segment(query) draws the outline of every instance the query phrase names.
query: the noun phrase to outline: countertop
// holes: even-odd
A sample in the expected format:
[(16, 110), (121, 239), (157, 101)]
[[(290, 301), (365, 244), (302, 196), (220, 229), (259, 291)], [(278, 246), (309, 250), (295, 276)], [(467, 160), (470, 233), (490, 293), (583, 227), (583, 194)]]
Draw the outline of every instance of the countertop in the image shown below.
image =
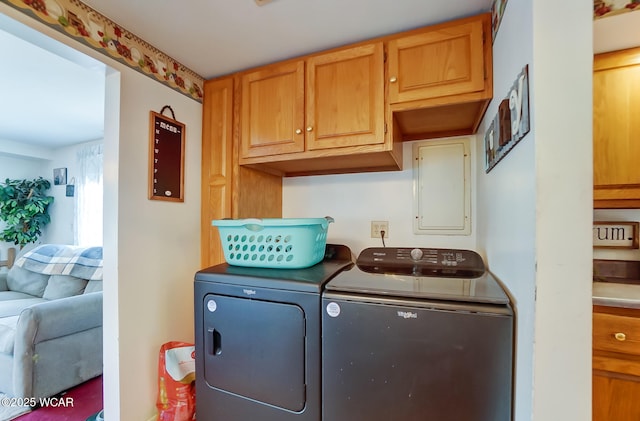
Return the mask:
[(593, 304), (596, 305), (631, 308), (640, 308), (640, 284), (627, 284), (607, 282), (593, 282)]

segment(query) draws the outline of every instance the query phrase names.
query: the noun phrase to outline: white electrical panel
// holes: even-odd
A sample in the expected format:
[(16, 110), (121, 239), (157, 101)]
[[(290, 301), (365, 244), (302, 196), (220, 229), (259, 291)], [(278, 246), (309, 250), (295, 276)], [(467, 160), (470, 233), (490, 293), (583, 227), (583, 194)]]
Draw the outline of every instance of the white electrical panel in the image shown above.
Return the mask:
[(440, 141), (426, 141), (413, 144), (414, 200), (414, 234), (451, 235), (467, 235), (471, 234), (470, 171), (470, 139), (465, 137)]

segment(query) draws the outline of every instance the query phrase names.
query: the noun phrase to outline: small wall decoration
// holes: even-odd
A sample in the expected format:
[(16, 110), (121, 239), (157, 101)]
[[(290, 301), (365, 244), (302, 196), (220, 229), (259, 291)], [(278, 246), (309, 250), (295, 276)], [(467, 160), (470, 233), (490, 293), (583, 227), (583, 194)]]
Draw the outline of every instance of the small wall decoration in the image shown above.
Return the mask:
[[(185, 140), (185, 125), (175, 120), (175, 116), (170, 106), (164, 106), (160, 113), (150, 111), (150, 134), (149, 157), (149, 199), (180, 202), (184, 202), (184, 162)], [(173, 119), (162, 115), (166, 108), (170, 111)]]
[(639, 222), (605, 222), (599, 221), (594, 223), (593, 230), (593, 247), (598, 248), (639, 249), (638, 232)]
[(497, 113), (484, 136), (485, 152), (485, 171), (488, 173), (530, 130), (529, 111), (528, 65), (526, 65), (516, 79), (506, 98), (499, 105)]
[(66, 197), (74, 197), (75, 189), (75, 179), (74, 177), (70, 180), (69, 184), (66, 185), (66, 189), (65, 193)]
[(492, 15), (492, 40), (495, 40), (502, 18), (508, 0), (493, 0), (491, 11)]
[(53, 173), (54, 185), (66, 185), (67, 183), (67, 168), (57, 168), (53, 170)]

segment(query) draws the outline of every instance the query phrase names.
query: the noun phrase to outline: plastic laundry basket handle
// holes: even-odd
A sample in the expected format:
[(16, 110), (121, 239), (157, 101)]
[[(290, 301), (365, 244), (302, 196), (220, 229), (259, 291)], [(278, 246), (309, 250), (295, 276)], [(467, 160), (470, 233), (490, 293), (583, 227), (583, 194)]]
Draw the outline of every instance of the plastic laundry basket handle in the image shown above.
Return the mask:
[(254, 232), (258, 232), (263, 230), (264, 228), (262, 219), (254, 218), (250, 218), (245, 220), (246, 223), (243, 226), (247, 229)]
[(329, 216), (325, 216), (326, 223), (323, 223), (323, 229), (327, 229), (329, 223), (335, 222), (334, 218), (333, 218)]

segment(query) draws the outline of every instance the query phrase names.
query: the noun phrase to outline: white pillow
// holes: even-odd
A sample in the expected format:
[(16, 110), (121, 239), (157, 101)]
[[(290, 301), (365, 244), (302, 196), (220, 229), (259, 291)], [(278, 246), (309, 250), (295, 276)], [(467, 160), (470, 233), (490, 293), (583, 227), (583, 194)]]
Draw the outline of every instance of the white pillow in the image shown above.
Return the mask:
[(50, 279), (46, 288), (44, 291), (43, 298), (49, 300), (53, 300), (72, 296), (82, 294), (87, 284), (87, 280), (86, 280), (68, 275), (51, 275)]

